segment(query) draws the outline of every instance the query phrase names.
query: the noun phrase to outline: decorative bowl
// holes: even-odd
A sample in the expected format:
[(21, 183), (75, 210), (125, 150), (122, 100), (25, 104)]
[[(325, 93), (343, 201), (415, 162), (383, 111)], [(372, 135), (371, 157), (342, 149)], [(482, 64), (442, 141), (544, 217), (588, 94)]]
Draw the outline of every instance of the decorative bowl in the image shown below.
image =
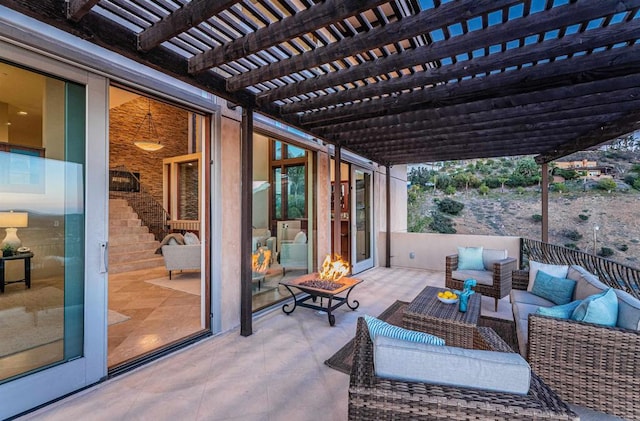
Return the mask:
[(459, 298), (453, 299), (449, 299), (438, 297), (437, 297), (440, 302), (447, 304), (454, 304), (458, 302), (459, 300)]

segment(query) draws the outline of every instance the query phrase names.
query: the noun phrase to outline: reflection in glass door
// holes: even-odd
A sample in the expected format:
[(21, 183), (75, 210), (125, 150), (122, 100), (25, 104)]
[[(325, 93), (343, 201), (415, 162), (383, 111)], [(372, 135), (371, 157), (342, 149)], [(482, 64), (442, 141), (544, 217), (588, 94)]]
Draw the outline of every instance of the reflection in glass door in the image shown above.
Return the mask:
[(352, 223), (352, 273), (357, 273), (367, 269), (373, 267), (373, 247), (371, 234), (372, 230), (371, 184), (372, 176), (371, 172), (365, 170), (352, 167)]
[[(106, 154), (100, 140), (100, 130), (104, 131), (104, 80), (82, 78), (71, 69), (58, 70), (76, 81), (64, 80), (0, 62), (0, 190), (0, 227), (7, 228), (0, 231), (0, 271), (0, 405), (0, 419), (4, 419), (96, 382), (107, 373), (104, 358), (105, 309), (98, 304), (104, 303), (104, 275), (100, 271), (101, 243), (104, 239), (104, 190), (93, 176), (102, 172)], [(85, 141), (87, 135), (95, 141), (90, 144)], [(93, 181), (91, 189), (86, 186)]]

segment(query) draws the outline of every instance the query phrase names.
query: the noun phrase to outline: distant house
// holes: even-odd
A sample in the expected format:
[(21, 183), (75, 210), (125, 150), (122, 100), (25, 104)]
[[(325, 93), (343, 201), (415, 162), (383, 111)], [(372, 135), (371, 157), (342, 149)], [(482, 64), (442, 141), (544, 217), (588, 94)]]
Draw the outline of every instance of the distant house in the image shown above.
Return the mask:
[(598, 178), (602, 176), (608, 176), (613, 177), (615, 174), (615, 170), (613, 166), (607, 165), (597, 165), (597, 161), (589, 161), (586, 159), (575, 161), (555, 161), (557, 168), (575, 170), (581, 174), (581, 178), (585, 178), (589, 179)]

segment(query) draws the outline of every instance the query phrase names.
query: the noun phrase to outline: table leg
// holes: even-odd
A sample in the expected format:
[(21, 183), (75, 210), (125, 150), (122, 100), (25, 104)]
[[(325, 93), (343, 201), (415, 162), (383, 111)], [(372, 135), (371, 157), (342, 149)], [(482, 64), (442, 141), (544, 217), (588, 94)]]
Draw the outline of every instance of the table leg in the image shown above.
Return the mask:
[(292, 313), (295, 309), (297, 306), (297, 301), (296, 297), (294, 293), (288, 285), (284, 285), (287, 290), (289, 291), (293, 298), (293, 307), (289, 311), (288, 308), (290, 305), (290, 303), (285, 303), (282, 308), (283, 312), (288, 315)]
[(26, 258), (24, 259), (25, 263), (24, 271), (25, 277), (25, 283), (27, 288), (30, 289), (31, 287), (31, 269), (30, 258)]
[(0, 293), (4, 293), (5, 285), (5, 265), (4, 260), (0, 259)]
[(332, 310), (332, 297), (328, 297), (328, 305), (327, 309), (328, 319), (330, 326), (334, 326), (335, 324), (335, 316), (331, 314)]
[(349, 289), (345, 298), (345, 301), (347, 305), (350, 309), (355, 310), (359, 307), (359, 302), (356, 300), (352, 300), (354, 304), (352, 306), (349, 302), (349, 296), (351, 292), (353, 289), (353, 287), (349, 288)]

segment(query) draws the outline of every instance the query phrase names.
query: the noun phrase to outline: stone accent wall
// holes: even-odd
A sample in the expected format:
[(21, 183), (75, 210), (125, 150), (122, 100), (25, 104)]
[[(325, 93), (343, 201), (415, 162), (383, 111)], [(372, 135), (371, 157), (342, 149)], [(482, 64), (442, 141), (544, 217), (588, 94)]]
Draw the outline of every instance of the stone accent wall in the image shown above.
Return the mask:
[[(162, 160), (165, 158), (188, 154), (188, 112), (161, 102), (151, 101), (151, 108), (152, 118), (161, 143), (165, 147), (155, 152), (143, 151), (134, 145), (136, 130), (147, 113), (148, 107), (148, 98), (140, 97), (111, 109), (109, 123), (110, 157), (109, 168), (113, 169), (119, 166), (124, 166), (132, 172), (139, 172), (142, 184), (159, 203), (163, 203), (163, 175)], [(141, 140), (148, 140), (146, 124), (139, 133)]]

